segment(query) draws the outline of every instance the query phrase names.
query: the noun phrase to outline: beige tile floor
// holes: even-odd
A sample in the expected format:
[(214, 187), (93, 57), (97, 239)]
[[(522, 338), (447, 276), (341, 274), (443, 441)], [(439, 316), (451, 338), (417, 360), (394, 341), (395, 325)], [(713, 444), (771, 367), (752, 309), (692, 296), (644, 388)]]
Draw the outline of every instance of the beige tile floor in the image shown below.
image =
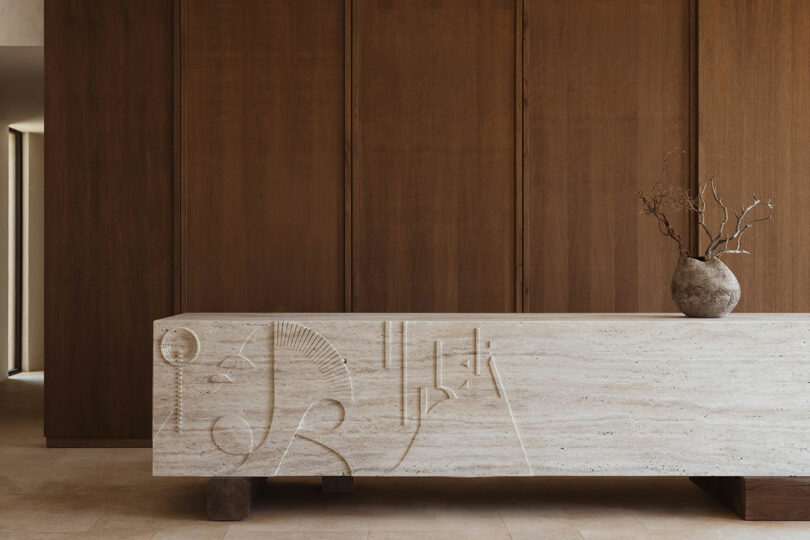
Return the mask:
[(442, 479), (356, 479), (353, 495), (320, 495), (318, 479), (271, 481), (249, 518), (239, 523), (216, 523), (205, 520), (205, 479), (151, 477), (150, 449), (45, 449), (42, 433), (42, 374), (22, 374), (0, 384), (0, 538), (161, 539), (175, 538), (244, 540), (257, 538), (334, 539), (392, 539), (423, 540), (457, 538), (484, 539), (610, 539), (641, 538), (698, 540), (727, 538), (810, 539), (810, 522), (757, 523), (741, 521), (683, 478), (558, 478), (470, 480)]

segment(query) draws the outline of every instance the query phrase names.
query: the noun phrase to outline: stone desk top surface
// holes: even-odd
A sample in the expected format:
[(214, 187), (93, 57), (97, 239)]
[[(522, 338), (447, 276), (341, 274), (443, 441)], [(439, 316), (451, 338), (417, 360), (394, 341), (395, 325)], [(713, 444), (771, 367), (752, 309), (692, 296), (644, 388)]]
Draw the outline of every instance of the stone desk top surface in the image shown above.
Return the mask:
[(678, 313), (461, 313), (360, 313), (356, 312), (346, 313), (341, 312), (329, 313), (320, 313), (186, 313), (161, 319), (155, 322), (170, 321), (197, 321), (236, 320), (255, 321), (266, 320), (270, 321), (281, 320), (311, 320), (334, 319), (384, 321), (382, 320), (468, 321), (475, 320), (488, 321), (492, 320), (537, 321), (574, 321), (585, 320), (589, 321), (654, 320), (674, 320), (695, 322), (736, 321), (764, 320), (783, 321), (810, 321), (810, 313), (733, 313), (721, 319), (712, 319), (690, 318)]
[(153, 468), (156, 475), (237, 476), (312, 475), (403, 476), (619, 475), (764, 476), (810, 475), (810, 314), (732, 314), (722, 319), (691, 319), (679, 314), (602, 314), (190, 313), (154, 321)]

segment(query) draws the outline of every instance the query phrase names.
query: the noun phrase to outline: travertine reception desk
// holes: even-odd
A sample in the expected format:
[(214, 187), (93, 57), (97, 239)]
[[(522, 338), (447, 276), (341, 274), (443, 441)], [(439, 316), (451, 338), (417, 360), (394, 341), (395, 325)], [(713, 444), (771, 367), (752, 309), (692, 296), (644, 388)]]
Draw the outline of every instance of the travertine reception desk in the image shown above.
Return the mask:
[(304, 476), (342, 476), (660, 475), (729, 477), (810, 475), (810, 315), (732, 315), (724, 319), (691, 319), (678, 315), (581, 315), (341, 314), (185, 314), (154, 322), (154, 389), (153, 466), (155, 475), (228, 477)]

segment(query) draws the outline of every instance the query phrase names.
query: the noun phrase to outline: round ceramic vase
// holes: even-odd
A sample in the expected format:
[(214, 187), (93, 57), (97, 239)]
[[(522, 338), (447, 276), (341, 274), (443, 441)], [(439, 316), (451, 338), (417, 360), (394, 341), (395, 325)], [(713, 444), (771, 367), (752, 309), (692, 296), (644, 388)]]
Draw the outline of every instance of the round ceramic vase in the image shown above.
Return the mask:
[(716, 258), (706, 261), (702, 258), (686, 257), (680, 257), (673, 276), (671, 287), (672, 298), (683, 313), (689, 317), (716, 318), (724, 317), (734, 309), (740, 299), (740, 285), (734, 274), (722, 261)]

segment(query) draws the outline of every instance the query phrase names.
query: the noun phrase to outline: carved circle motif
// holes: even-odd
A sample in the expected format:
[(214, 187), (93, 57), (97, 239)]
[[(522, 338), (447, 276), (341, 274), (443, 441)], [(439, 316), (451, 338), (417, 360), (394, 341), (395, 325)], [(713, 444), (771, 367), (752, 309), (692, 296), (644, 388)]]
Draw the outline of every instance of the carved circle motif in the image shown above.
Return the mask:
[(174, 366), (181, 367), (194, 361), (199, 353), (200, 347), (200, 343), (196, 334), (191, 330), (187, 328), (179, 328), (168, 331), (162, 339), (160, 348), (162, 357), (170, 364)]
[(225, 453), (235, 455), (245, 455), (253, 452), (253, 436), (251, 427), (245, 419), (237, 415), (227, 415), (217, 419), (214, 423), (211, 429), (211, 433), (214, 444)]

